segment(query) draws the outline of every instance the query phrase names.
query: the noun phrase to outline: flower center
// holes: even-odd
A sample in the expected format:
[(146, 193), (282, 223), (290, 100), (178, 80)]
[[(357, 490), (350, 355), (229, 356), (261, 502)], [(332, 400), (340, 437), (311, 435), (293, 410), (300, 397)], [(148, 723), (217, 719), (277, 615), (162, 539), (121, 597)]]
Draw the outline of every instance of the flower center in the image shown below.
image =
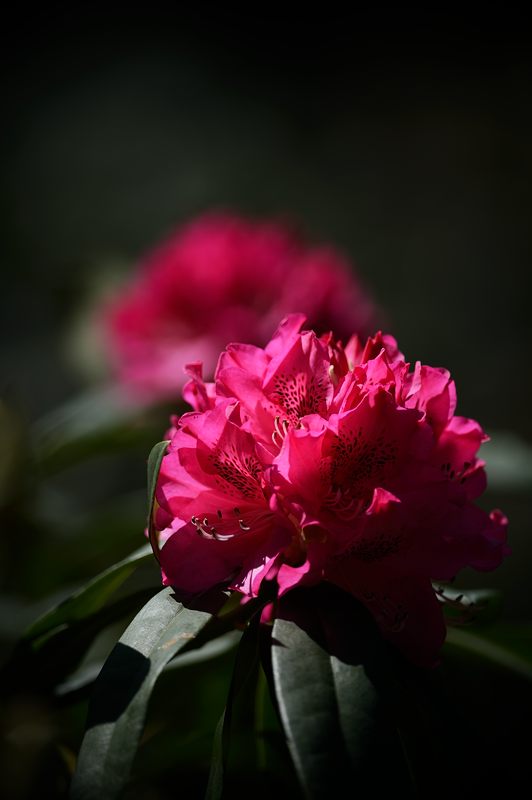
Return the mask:
[(259, 462), (253, 455), (239, 452), (233, 444), (224, 449), (217, 448), (210, 458), (219, 477), (216, 482), (225, 494), (232, 494), (249, 499), (264, 499), (260, 483), (260, 475), (262, 468)]
[(357, 432), (352, 430), (341, 433), (337, 436), (332, 448), (331, 483), (335, 487), (350, 491), (352, 495), (365, 496), (380, 484), (396, 463), (398, 454), (398, 447), (395, 441), (385, 439), (383, 434), (369, 440), (364, 437), (363, 431), (360, 427)]
[(295, 374), (281, 374), (276, 377), (274, 391), (272, 395), (273, 401), (286, 412), (287, 417), (292, 424), (297, 425), (300, 418), (306, 415), (316, 413), (323, 409), (327, 392), (327, 388), (323, 379), (308, 376), (305, 372)]

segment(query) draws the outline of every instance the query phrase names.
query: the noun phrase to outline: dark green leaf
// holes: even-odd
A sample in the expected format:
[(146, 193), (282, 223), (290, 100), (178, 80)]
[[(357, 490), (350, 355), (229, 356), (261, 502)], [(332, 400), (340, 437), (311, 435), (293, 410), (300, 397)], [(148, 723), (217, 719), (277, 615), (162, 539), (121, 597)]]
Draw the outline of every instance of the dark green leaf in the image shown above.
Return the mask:
[(515, 623), (499, 622), (492, 625), (467, 628), (450, 628), (447, 633), (446, 648), (448, 652), (456, 649), (475, 658), (489, 661), (500, 668), (520, 676), (528, 680), (532, 680), (532, 625), (528, 623)]
[(130, 555), (98, 575), (68, 598), (57, 605), (41, 617), (28, 628), (23, 636), (23, 640), (32, 641), (35, 649), (42, 645), (44, 635), (61, 626), (68, 625), (90, 616), (103, 607), (109, 598), (124, 582), (140, 564), (152, 558), (152, 554), (149, 545), (145, 545)]
[(161, 429), (161, 414), (157, 409), (138, 406), (127, 400), (116, 387), (105, 387), (78, 397), (55, 410), (35, 424), (32, 431), (32, 440), (34, 447), (34, 457), (37, 463), (48, 475), (94, 455), (117, 452), (133, 447), (145, 447)]
[(109, 386), (92, 390), (75, 397), (49, 413), (35, 423), (33, 432), (38, 444), (44, 446), (58, 445), (68, 440), (79, 439), (103, 429), (107, 429), (126, 419), (130, 420), (134, 415), (139, 413), (140, 407), (125, 403), (125, 398), (117, 388)]
[(7, 662), (3, 667), (0, 679), (0, 692), (26, 692), (29, 688), (34, 692), (47, 692), (57, 686), (78, 667), (81, 660), (98, 635), (106, 628), (129, 617), (145, 604), (153, 593), (153, 589), (143, 589), (132, 593), (104, 606), (89, 616), (77, 621), (57, 627), (36, 640), (20, 641)]
[(155, 507), (155, 496), (157, 481), (162, 460), (166, 452), (169, 441), (163, 441), (156, 444), (151, 451), (148, 460), (148, 530), (150, 543), (154, 554), (158, 559), (159, 546), (153, 518)]
[[(170, 671), (204, 663), (222, 656), (234, 649), (239, 641), (240, 635), (238, 631), (233, 630), (207, 642), (202, 646), (182, 654), (167, 665), (164, 671)], [(56, 696), (68, 701), (72, 698), (76, 698), (86, 693), (87, 689), (92, 685), (103, 667), (103, 660), (95, 663), (90, 663), (70, 676), (56, 688)]]
[(333, 789), (336, 778), (346, 781), (364, 752), (363, 737), (373, 725), (373, 715), (376, 702), (375, 692), (361, 665), (348, 665), (326, 652), (303, 631), (295, 622), (278, 619), (274, 625), (273, 673), (278, 704), (289, 747), (301, 782), (310, 797), (321, 796)]
[(231, 736), (231, 727), (234, 703), (238, 694), (248, 688), (250, 682), (257, 673), (258, 664), (259, 628), (260, 610), (249, 622), (242, 636), (237, 653), (229, 691), (224, 712), (218, 723), (215, 733), (209, 778), (206, 794), (206, 800), (220, 800), (223, 792), (225, 775), (228, 761)]
[[(379, 771), (378, 764), (383, 757), (395, 766), (394, 782), (399, 786), (405, 779), (405, 771), (400, 758), (398, 740), (389, 722), (383, 715), (379, 696), (365, 666), (375, 658), (375, 650), (385, 656), (385, 651), (363, 613), (346, 626), (338, 622), (321, 603), (321, 596), (309, 592), (287, 601), (273, 627), (271, 659), (274, 690), (281, 719), (300, 781), (308, 797), (318, 798), (344, 794), (346, 785), (356, 785), (360, 792), (372, 786), (374, 791), (386, 788), (389, 775)], [(340, 618), (343, 612), (340, 606), (335, 615)]]
[(119, 796), (127, 780), (143, 729), (147, 706), (155, 682), (167, 663), (179, 652), (192, 644), (213, 618), (213, 614), (227, 598), (221, 591), (204, 600), (201, 609), (186, 608), (175, 600), (171, 589), (167, 588), (150, 600), (129, 626), (112, 652), (97, 681), (89, 709), (86, 734), (83, 741), (71, 790), (72, 800), (110, 800)]
[(230, 630), (216, 638), (210, 640), (200, 647), (183, 654), (177, 659), (168, 664), (167, 671), (171, 671), (175, 669), (180, 669), (194, 665), (198, 665), (220, 657), (236, 649), (241, 637), (241, 632), (237, 630)]

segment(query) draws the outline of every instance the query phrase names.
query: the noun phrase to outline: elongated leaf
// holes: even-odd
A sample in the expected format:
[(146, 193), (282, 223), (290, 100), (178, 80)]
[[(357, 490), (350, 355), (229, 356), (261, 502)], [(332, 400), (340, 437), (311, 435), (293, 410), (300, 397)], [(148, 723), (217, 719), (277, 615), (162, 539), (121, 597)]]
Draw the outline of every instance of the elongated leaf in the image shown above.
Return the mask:
[(155, 507), (155, 496), (157, 481), (162, 460), (166, 452), (169, 441), (163, 441), (156, 444), (151, 451), (148, 460), (148, 530), (150, 543), (154, 554), (158, 559), (159, 546), (153, 518)]
[(0, 695), (11, 692), (24, 691), (30, 686), (35, 693), (41, 692), (48, 693), (57, 686), (76, 669), (98, 635), (109, 626), (128, 618), (146, 603), (153, 594), (152, 589), (143, 589), (127, 595), (107, 604), (91, 615), (67, 625), (59, 626), (36, 640), (20, 641), (9, 658), (0, 671)]
[(69, 467), (91, 456), (122, 451), (132, 447), (145, 447), (156, 436), (161, 424), (159, 410), (135, 405), (123, 395), (119, 387), (110, 386), (94, 390), (73, 399), (34, 424), (32, 431), (33, 453), (36, 463), (49, 474)]
[(109, 386), (92, 390), (71, 399), (42, 418), (35, 423), (33, 433), (39, 445), (58, 446), (68, 441), (80, 438), (111, 427), (126, 420), (130, 420), (141, 411), (140, 407), (127, 403), (121, 391), (116, 387)]
[(142, 732), (148, 703), (154, 684), (167, 663), (198, 636), (213, 618), (213, 614), (227, 597), (220, 592), (215, 595), (202, 605), (203, 610), (186, 608), (175, 600), (171, 589), (166, 588), (152, 598), (135, 618), (116, 645), (98, 678), (90, 705), (86, 731), (71, 789), (71, 800), (111, 800), (118, 797), (126, 783)]
[[(387, 760), (389, 766), (394, 765), (394, 780), (397, 786), (405, 779), (405, 769), (399, 756), (399, 742), (391, 726), (383, 715), (379, 695), (365, 668), (365, 659), (371, 657), (371, 630), (362, 618), (358, 628), (351, 626), (337, 628), (335, 620), (322, 615), (319, 604), (310, 604), (311, 594), (306, 594), (298, 610), (293, 604), (290, 613), (275, 621), (272, 634), (272, 672), (274, 689), (281, 719), (298, 776), (307, 797), (316, 798), (345, 795), (345, 786), (354, 785), (360, 793), (371, 786), (374, 791), (386, 788), (390, 776), (377, 768), (379, 758)], [(294, 610), (303, 612), (295, 615)]]
[(455, 648), (463, 652), (478, 658), (487, 660), (500, 668), (532, 681), (532, 627), (529, 623), (515, 624), (501, 622), (491, 626), (475, 628), (450, 628), (447, 634), (446, 649)]
[(130, 555), (101, 573), (66, 599), (44, 614), (26, 630), (22, 640), (34, 642), (34, 648), (38, 649), (44, 641), (42, 637), (61, 626), (71, 624), (93, 614), (105, 605), (109, 598), (124, 582), (141, 563), (148, 561), (153, 557), (149, 545), (145, 545)]
[(183, 654), (177, 659), (167, 665), (167, 671), (171, 671), (194, 665), (198, 665), (211, 660), (219, 658), (232, 650), (236, 649), (241, 638), (241, 632), (237, 630), (230, 630), (217, 638), (209, 640), (206, 644), (189, 652)]
[[(166, 665), (165, 671), (172, 671), (218, 658), (236, 648), (241, 634), (237, 631), (231, 630), (214, 639), (210, 640), (204, 645), (184, 653), (178, 658)], [(104, 662), (90, 663), (70, 676), (56, 688), (56, 696), (66, 700), (84, 695), (93, 684), (101, 670)]]
[(259, 612), (248, 624), (242, 636), (237, 653), (229, 691), (224, 711), (219, 721), (215, 732), (209, 779), (205, 796), (206, 800), (218, 800), (222, 797), (229, 753), (231, 734), (231, 725), (233, 714), (233, 707), (237, 695), (247, 687), (258, 666), (258, 652)]
[(275, 622), (273, 630), (274, 645), (272, 660), (275, 688), (283, 726), (288, 738), (288, 744), (301, 782), (310, 797), (324, 796), (329, 791), (336, 789), (352, 775), (365, 749), (362, 745), (364, 734), (371, 725), (376, 699), (374, 689), (366, 677), (363, 666), (345, 664), (335, 657), (331, 656), (309, 637), (295, 622), (280, 619)]
[(246, 730), (244, 746), (239, 748), (240, 761), (246, 761), (249, 768), (263, 749), (258, 740), (265, 732), (257, 730), (257, 723), (262, 724), (260, 718), (260, 702), (257, 707), (257, 695), (260, 671), (259, 656), (260, 630), (260, 617), (264, 606), (276, 597), (276, 581), (264, 580), (258, 596), (246, 604), (244, 610), (240, 604), (239, 597), (236, 592), (223, 610), (233, 614), (237, 609), (247, 615), (247, 623), (239, 644), (225, 708), (215, 731), (208, 784), (206, 792), (206, 800), (219, 800), (223, 796), (224, 786), (228, 765), (234, 713), (236, 704), (241, 717), (243, 709), (247, 710), (247, 724), (254, 729), (256, 746), (250, 755), (248, 751), (251, 738)]

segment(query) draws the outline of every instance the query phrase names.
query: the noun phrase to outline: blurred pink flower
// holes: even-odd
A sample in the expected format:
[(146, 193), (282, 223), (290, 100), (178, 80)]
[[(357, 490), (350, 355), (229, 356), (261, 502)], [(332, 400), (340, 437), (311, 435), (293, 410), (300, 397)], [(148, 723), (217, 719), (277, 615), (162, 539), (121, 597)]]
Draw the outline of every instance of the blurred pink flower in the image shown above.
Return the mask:
[(228, 346), (218, 362), (215, 384), (204, 384), (199, 363), (190, 365), (185, 395), (195, 410), (175, 420), (167, 455), (162, 460), (156, 495), (158, 506), (155, 523), (160, 536), (163, 582), (185, 593), (196, 593), (223, 581), (246, 596), (256, 596), (263, 579), (275, 577), (281, 595), (294, 587), (329, 581), (348, 591), (368, 607), (385, 636), (417, 664), (434, 664), (445, 636), (443, 613), (431, 582), (451, 580), (465, 565), (488, 571), (498, 566), (506, 553), (506, 518), (499, 510), (488, 514), (472, 503), (485, 489), (484, 463), (475, 455), (486, 437), (477, 422), (455, 415), (456, 388), (446, 369), (406, 363), (393, 338), (379, 334), (363, 343), (356, 335), (342, 348), (329, 337), (300, 331), (305, 317), (294, 315), (287, 318), (264, 349), (238, 343)]
[(374, 307), (361, 287), (351, 264), (329, 245), (310, 246), (284, 225), (268, 221), (254, 222), (230, 215), (204, 215), (177, 231), (145, 257), (136, 276), (108, 306), (104, 321), (108, 351), (118, 378), (133, 394), (145, 400), (174, 396), (184, 383), (184, 365), (193, 359), (202, 359), (206, 376), (212, 376), (220, 350), (230, 341), (246, 341), (259, 345), (265, 345), (281, 318), (294, 311), (301, 311), (307, 315), (309, 325), (319, 333), (333, 329), (338, 338), (347, 337), (354, 331), (368, 333), (374, 318)]

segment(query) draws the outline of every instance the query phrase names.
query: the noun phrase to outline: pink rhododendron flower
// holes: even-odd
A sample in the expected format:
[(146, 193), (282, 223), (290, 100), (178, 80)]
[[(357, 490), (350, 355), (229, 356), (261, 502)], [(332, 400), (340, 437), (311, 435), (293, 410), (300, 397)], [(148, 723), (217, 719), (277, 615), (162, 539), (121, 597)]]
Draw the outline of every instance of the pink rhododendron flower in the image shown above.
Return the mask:
[(473, 503), (485, 488), (484, 463), (476, 455), (486, 437), (477, 422), (455, 415), (455, 385), (446, 369), (406, 363), (393, 338), (379, 333), (364, 343), (355, 335), (344, 348), (328, 336), (302, 331), (303, 315), (288, 316), (264, 349), (245, 344), (230, 344), (220, 357), (213, 385), (202, 382), (200, 364), (191, 364), (185, 396), (195, 410), (175, 420), (158, 480), (155, 524), (160, 536), (163, 582), (185, 593), (196, 593), (222, 582), (248, 596), (257, 596), (263, 579), (275, 577), (280, 596), (294, 587), (328, 581), (355, 595), (370, 610), (385, 636), (417, 664), (434, 664), (445, 636), (443, 613), (431, 581), (449, 581), (465, 565), (488, 571), (498, 566), (506, 552), (506, 517), (498, 511), (487, 514)]
[(245, 341), (263, 346), (272, 335), (280, 319), (295, 309), (301, 309), (308, 317), (309, 325), (319, 333), (332, 328), (338, 337), (346, 338), (354, 331), (366, 334), (373, 322), (374, 308), (347, 260), (329, 246), (308, 246), (288, 227), (272, 222), (250, 222), (234, 215), (205, 215), (179, 230), (145, 257), (137, 276), (108, 307), (105, 318), (108, 348), (119, 379), (136, 395), (149, 400), (174, 395), (184, 382), (184, 365), (194, 359), (202, 359), (206, 376), (212, 377), (219, 353), (228, 341)]

